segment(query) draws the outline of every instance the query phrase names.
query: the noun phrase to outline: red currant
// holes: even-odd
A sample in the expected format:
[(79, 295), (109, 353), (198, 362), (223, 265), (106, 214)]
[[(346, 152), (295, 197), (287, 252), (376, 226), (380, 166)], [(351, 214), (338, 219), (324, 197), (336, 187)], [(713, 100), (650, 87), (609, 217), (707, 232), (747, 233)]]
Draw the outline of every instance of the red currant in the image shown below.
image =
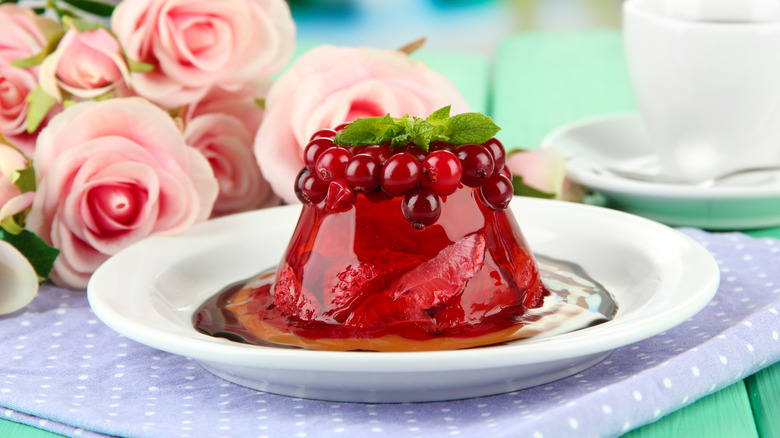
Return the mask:
[(344, 130), (351, 122), (345, 122), (336, 126), (334, 129), (336, 132), (340, 132)]
[(356, 200), (356, 192), (349, 186), (344, 178), (338, 178), (331, 181), (327, 188), (326, 203), (327, 208), (334, 212), (341, 212), (349, 210)]
[(420, 161), (424, 160), (427, 155), (424, 150), (410, 143), (406, 145), (397, 147), (392, 149), (392, 153), (407, 153), (416, 157)]
[(347, 164), (352, 155), (346, 148), (338, 146), (333, 146), (323, 151), (316, 160), (315, 168), (316, 172), (312, 172), (323, 182), (328, 183), (338, 178), (343, 178)]
[(493, 174), (494, 168), (494, 164), (493, 159), (489, 152), (483, 146), (476, 144), (466, 144), (456, 147), (456, 154), (461, 162), (462, 168), (462, 175), (461, 182), (470, 187), (478, 187), (489, 177)]
[(316, 166), (316, 162), (320, 155), (323, 151), (334, 146), (333, 140), (325, 137), (322, 137), (313, 139), (309, 142), (304, 150), (304, 156), (303, 154), (304, 163), (311, 173), (316, 173), (315, 166)]
[(491, 154), (494, 160), (494, 169), (501, 169), (504, 167), (506, 160), (506, 153), (505, 149), (503, 145), (499, 140), (494, 137), (482, 144)]
[(363, 148), (359, 153), (369, 155), (373, 157), (379, 164), (383, 164), (392, 154), (388, 146), (382, 145), (370, 145)]
[(406, 153), (399, 153), (392, 156), (386, 161), (382, 169), (381, 178), (381, 186), (387, 193), (393, 196), (400, 196), (406, 193), (420, 181), (421, 171), (421, 166), (417, 158), (410, 154)]
[(456, 147), (451, 144), (443, 141), (433, 141), (435, 142), (431, 142), (428, 149), (429, 153), (435, 151), (442, 150), (446, 150), (452, 152), (454, 152), (455, 148)]
[(335, 130), (329, 129), (323, 129), (314, 133), (310, 138), (310, 142), (318, 138), (327, 138), (332, 140), (336, 137), (337, 133)]
[(513, 176), (510, 169), (505, 165), (502, 169), (501, 167), (500, 173), (507, 177), (511, 182), (513, 178)]
[(369, 192), (375, 189), (380, 184), (380, 173), (381, 167), (375, 158), (367, 154), (358, 154), (350, 158), (345, 169), (345, 177), (348, 184), (357, 192)]
[(307, 168), (303, 168), (299, 173), (296, 179), (295, 194), (302, 203), (308, 203), (317, 204), (325, 198), (328, 190), (328, 186), (324, 184), (312, 175)]
[(511, 181), (507, 177), (500, 173), (495, 173), (486, 180), (479, 189), (480, 197), (483, 203), (490, 208), (497, 211), (501, 211), (506, 209), (513, 196), (513, 187)]
[(451, 194), (458, 188), (462, 175), (462, 167), (460, 161), (456, 155), (449, 151), (441, 149), (430, 153), (421, 163), (422, 173), (421, 184), (430, 188), (439, 196), (446, 196)]
[(404, 197), (401, 207), (403, 215), (412, 225), (416, 229), (422, 229), (436, 222), (441, 213), (441, 204), (439, 196), (426, 186), (418, 185), (409, 191)]

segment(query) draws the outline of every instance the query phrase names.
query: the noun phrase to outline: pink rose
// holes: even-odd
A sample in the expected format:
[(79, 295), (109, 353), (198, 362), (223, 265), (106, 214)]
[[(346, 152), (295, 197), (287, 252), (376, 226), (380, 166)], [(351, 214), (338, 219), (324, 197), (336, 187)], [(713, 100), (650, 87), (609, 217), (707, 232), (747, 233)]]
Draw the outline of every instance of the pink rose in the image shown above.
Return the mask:
[(13, 181), (15, 173), (28, 167), (29, 163), (23, 155), (8, 145), (0, 144), (0, 223), (12, 216), (26, 209), (31, 205), (34, 195), (33, 191), (21, 194), (19, 188), (15, 185)]
[(26, 306), (34, 298), (37, 293), (39, 284), (37, 275), (33, 267), (25, 257), (14, 247), (6, 241), (0, 241), (0, 286), (0, 315), (11, 313)]
[(269, 185), (264, 179), (254, 157), (253, 148), (254, 131), (249, 131), (237, 117), (224, 113), (207, 113), (193, 118), (187, 122), (184, 134), (186, 143), (201, 151), (208, 160), (219, 183), (219, 195), (214, 206), (214, 215), (221, 215), (239, 212), (277, 204), (279, 200), (273, 193)]
[(583, 195), (581, 189), (566, 178), (565, 164), (567, 159), (561, 149), (554, 147), (525, 151), (514, 151), (509, 154), (506, 161), (506, 165), (513, 175), (522, 178), (524, 184), (544, 193), (551, 194), (557, 199), (572, 201), (579, 201)]
[(37, 85), (37, 75), (28, 69), (19, 68), (6, 64), (0, 64), (0, 130), (5, 138), (23, 151), (27, 155), (32, 156), (38, 132), (28, 133), (27, 116), (31, 105), (25, 100), (27, 96)]
[(293, 186), (296, 175), (303, 166), (303, 151), (311, 135), (319, 129), (330, 128), (356, 118), (386, 115), (399, 116), (406, 114), (423, 117), (444, 106), (451, 105), (453, 114), (468, 111), (468, 105), (454, 85), (445, 77), (420, 63), (410, 60), (407, 55), (398, 51), (363, 48), (320, 46), (304, 54), (272, 86), (266, 102), (266, 115), (255, 141), (255, 153), (263, 173), (276, 193), (289, 203), (297, 202)]
[(265, 99), (271, 84), (270, 80), (256, 83), (246, 84), (233, 92), (222, 88), (214, 88), (203, 98), (186, 108), (185, 115), (185, 123), (195, 117), (207, 114), (218, 113), (226, 114), (240, 121), (243, 126), (254, 136), (260, 126), (264, 116), (264, 111), (258, 103), (258, 99)]
[(262, 121), (264, 112), (255, 100), (266, 96), (269, 83), (259, 85), (247, 85), (232, 93), (220, 88), (215, 88), (203, 99), (187, 108), (184, 121), (185, 127), (185, 139), (189, 145), (198, 149), (206, 156), (210, 163), (220, 186), (220, 193), (214, 207), (214, 215), (224, 215), (278, 204), (280, 200), (272, 191), (262, 175), (254, 157), (253, 148), (254, 137)]
[(60, 88), (78, 98), (90, 99), (103, 95), (120, 85), (126, 84), (129, 79), (129, 71), (118, 43), (110, 33), (103, 28), (80, 33), (74, 27), (65, 34), (54, 52), (47, 56), (40, 68), (40, 85), (45, 92), (59, 101), (63, 100)]
[[(11, 62), (32, 56), (40, 52), (47, 43), (48, 38), (60, 28), (54, 20), (38, 16), (30, 9), (17, 6), (13, 4), (2, 4), (0, 10), (0, 130), (7, 139), (29, 156), (33, 153), (37, 132), (28, 133), (27, 116), (30, 105), (24, 100), (37, 84), (38, 68), (22, 68), (11, 65)], [(50, 111), (48, 118), (61, 108), (58, 107)]]
[(166, 108), (179, 106), (201, 99), (213, 86), (234, 89), (245, 83), (268, 78), (280, 70), (289, 60), (293, 53), (295, 41), (295, 28), (288, 5), (282, 0), (223, 0), (218, 2), (202, 0), (124, 0), (115, 10), (112, 16), (112, 28), (130, 59), (154, 65), (152, 72), (131, 74), (134, 91)]
[(176, 233), (208, 218), (217, 195), (218, 185), (208, 162), (200, 152), (187, 146), (174, 121), (160, 108), (139, 98), (117, 98), (99, 102), (87, 101), (75, 104), (53, 118), (48, 127), (40, 134), (33, 162), (38, 180), (38, 188), (31, 211), (27, 218), (27, 227), (62, 252), (55, 262), (52, 278), (59, 284), (75, 288), (85, 288), (90, 275), (110, 256), (127, 246), (155, 233)]
[(59, 24), (53, 20), (37, 15), (30, 9), (7, 3), (0, 5), (0, 45), (0, 64), (5, 64), (17, 60), (29, 57), (38, 53), (46, 46), (49, 38), (59, 31)]

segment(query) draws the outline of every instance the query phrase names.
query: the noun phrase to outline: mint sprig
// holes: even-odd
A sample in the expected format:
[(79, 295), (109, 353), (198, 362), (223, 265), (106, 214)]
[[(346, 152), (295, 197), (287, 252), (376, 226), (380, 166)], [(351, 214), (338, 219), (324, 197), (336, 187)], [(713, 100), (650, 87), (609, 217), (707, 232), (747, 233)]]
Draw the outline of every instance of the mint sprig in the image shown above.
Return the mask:
[(360, 118), (352, 122), (336, 136), (333, 143), (345, 146), (357, 146), (380, 145), (389, 141), (392, 147), (397, 147), (412, 143), (427, 152), (430, 144), (435, 141), (442, 141), (455, 145), (470, 143), (481, 144), (491, 139), (501, 129), (488, 117), (479, 113), (464, 113), (450, 116), (451, 106), (446, 106), (436, 111), (424, 119), (407, 115), (400, 118), (395, 118), (388, 115), (382, 117)]

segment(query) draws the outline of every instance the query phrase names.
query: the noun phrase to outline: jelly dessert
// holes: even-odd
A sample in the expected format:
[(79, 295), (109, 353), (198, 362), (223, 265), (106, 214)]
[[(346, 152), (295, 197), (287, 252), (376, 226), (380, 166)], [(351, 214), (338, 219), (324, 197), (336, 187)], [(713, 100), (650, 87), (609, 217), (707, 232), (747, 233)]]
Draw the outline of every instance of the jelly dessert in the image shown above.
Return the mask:
[(296, 193), (304, 205), (288, 248), (273, 276), (265, 275), (246, 283), (225, 306), (242, 326), (257, 338), (271, 343), (315, 349), (397, 351), (453, 349), (484, 345), (515, 339), (524, 324), (522, 317), (528, 310), (541, 306), (546, 291), (540, 279), (537, 265), (512, 214), (506, 210), (512, 196), (511, 175), (505, 167), (505, 148), (493, 137), (498, 129), (487, 117), (473, 113), (450, 116), (447, 107), (424, 119), (383, 117), (357, 120), (342, 128), (315, 132), (304, 152), (304, 166), (296, 180)]

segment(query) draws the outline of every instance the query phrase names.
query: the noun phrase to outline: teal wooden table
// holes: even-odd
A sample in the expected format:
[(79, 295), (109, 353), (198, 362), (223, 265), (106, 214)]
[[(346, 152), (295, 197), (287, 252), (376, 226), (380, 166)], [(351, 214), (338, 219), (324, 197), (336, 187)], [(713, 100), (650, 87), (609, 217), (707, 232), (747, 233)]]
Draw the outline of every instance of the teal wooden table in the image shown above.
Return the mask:
[[(549, 131), (563, 124), (587, 117), (635, 110), (635, 102), (629, 86), (623, 61), (620, 35), (614, 31), (594, 31), (583, 33), (529, 33), (515, 36), (504, 41), (494, 62), (482, 56), (457, 53), (423, 52), (416, 56), (454, 81), (475, 110), (490, 114), (503, 129), (499, 137), (509, 147), (535, 148)], [(775, 364), (749, 377), (625, 435), (631, 438), (644, 437), (780, 437), (780, 364)], [(5, 420), (0, 415), (0, 437), (47, 438), (59, 436), (43, 430)], [(745, 231), (751, 236), (780, 238), (780, 227), (769, 229)]]

